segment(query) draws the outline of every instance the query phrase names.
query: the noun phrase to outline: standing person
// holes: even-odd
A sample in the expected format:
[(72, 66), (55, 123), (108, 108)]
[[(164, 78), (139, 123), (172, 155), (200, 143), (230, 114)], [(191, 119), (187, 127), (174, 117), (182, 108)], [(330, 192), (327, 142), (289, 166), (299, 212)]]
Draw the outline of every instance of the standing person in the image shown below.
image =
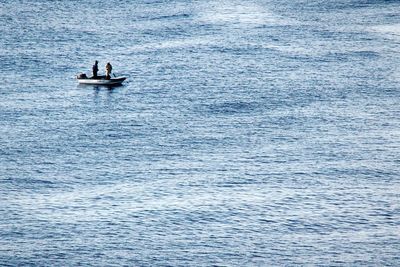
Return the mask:
[(106, 67), (106, 79), (110, 79), (111, 77), (112, 66), (109, 62), (107, 63), (105, 69)]
[(99, 71), (98, 67), (98, 63), (97, 59), (92, 67), (93, 77), (93, 78), (97, 78), (98, 74), (98, 69)]

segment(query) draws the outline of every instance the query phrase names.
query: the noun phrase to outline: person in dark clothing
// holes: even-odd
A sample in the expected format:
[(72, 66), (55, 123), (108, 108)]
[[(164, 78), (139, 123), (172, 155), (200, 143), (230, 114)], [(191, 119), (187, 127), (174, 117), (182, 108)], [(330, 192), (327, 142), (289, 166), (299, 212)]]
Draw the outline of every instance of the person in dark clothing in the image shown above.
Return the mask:
[(93, 78), (96, 78), (98, 75), (98, 69), (99, 71), (98, 66), (98, 62), (96, 59), (95, 63), (92, 68), (93, 76)]

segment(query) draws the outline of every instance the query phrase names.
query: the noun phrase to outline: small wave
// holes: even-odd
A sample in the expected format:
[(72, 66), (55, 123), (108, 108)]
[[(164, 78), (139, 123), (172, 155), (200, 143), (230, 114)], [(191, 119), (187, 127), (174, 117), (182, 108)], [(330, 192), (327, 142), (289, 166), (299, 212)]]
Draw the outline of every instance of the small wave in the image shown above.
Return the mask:
[[(153, 17), (148, 20), (158, 20), (156, 21), (163, 20), (177, 20), (187, 18), (191, 17), (190, 16), (190, 14), (184, 13), (180, 14), (178, 14), (166, 15)], [(147, 20), (147, 17), (146, 18)]]
[(258, 104), (254, 102), (250, 102), (238, 101), (236, 102), (226, 102), (206, 105), (207, 110), (211, 113), (218, 114), (232, 114), (245, 113), (249, 113), (257, 109)]
[(47, 180), (30, 178), (8, 178), (3, 180), (2, 181), (3, 184), (9, 184), (15, 186), (22, 186), (24, 190), (25, 189), (30, 189), (41, 188), (39, 189), (48, 188), (54, 188), (58, 185), (55, 182)]

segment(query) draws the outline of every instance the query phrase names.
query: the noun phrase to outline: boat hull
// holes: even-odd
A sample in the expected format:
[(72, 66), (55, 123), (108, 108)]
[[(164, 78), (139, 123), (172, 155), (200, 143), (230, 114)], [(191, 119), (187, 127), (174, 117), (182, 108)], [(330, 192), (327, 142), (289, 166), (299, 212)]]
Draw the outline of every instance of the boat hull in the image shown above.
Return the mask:
[(108, 79), (102, 78), (77, 78), (79, 84), (98, 85), (115, 85), (122, 84), (122, 82), (126, 80), (126, 77), (115, 77), (113, 78)]

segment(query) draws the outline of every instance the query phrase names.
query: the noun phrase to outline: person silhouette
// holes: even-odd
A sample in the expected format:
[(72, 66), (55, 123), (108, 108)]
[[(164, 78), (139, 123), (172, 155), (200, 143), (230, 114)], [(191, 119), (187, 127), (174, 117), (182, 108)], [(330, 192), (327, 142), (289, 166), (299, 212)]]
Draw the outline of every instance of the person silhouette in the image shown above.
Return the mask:
[(106, 79), (110, 79), (111, 77), (112, 66), (109, 62), (107, 63), (105, 69), (106, 67)]
[(92, 67), (93, 77), (93, 78), (97, 78), (98, 74), (98, 69), (99, 71), (98, 67), (98, 63), (97, 59)]

